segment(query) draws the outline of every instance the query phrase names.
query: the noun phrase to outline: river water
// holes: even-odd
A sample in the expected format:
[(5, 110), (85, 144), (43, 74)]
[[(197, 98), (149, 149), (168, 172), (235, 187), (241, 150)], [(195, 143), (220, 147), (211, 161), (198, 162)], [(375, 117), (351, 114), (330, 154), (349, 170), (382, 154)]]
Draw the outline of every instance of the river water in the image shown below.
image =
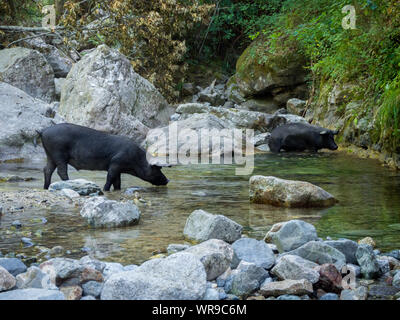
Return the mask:
[[(33, 254), (35, 247), (23, 248), (20, 239), (11, 226), (12, 221), (19, 220), (23, 225), (22, 230), (28, 233), (35, 244), (51, 248), (59, 244), (71, 252), (71, 256), (76, 258), (90, 253), (100, 259), (128, 264), (142, 262), (155, 253), (164, 251), (169, 243), (184, 243), (183, 230), (187, 218), (193, 210), (202, 209), (215, 214), (223, 214), (244, 226), (243, 234), (262, 240), (272, 224), (292, 219), (301, 219), (314, 224), (320, 237), (345, 238), (357, 240), (366, 236), (372, 236), (377, 243), (377, 247), (383, 251), (400, 248), (400, 173), (385, 168), (376, 160), (356, 158), (343, 152), (321, 152), (316, 154), (307, 153), (297, 154), (256, 154), (254, 174), (276, 176), (282, 178), (307, 181), (323, 188), (335, 196), (340, 201), (337, 205), (324, 209), (289, 209), (249, 203), (248, 192), (248, 184), (249, 176), (235, 176), (235, 165), (190, 165), (162, 169), (170, 181), (167, 187), (155, 187), (132, 176), (122, 175), (122, 192), (129, 187), (142, 187), (139, 195), (148, 202), (140, 207), (142, 214), (139, 224), (135, 226), (110, 230), (89, 228), (79, 214), (79, 207), (67, 210), (62, 208), (42, 209), (34, 209), (12, 214), (5, 214), (0, 219), (0, 251), (4, 254), (9, 252)], [(15, 164), (0, 163), (0, 175), (16, 175), (35, 178), (35, 180), (17, 183), (0, 183), (0, 192), (30, 188), (40, 189), (43, 183), (42, 170), (43, 162), (26, 162)], [(105, 182), (106, 172), (75, 171), (69, 170), (70, 179), (83, 178), (93, 181), (102, 186)], [(109, 192), (105, 196), (117, 200), (121, 198), (121, 192)], [(53, 182), (60, 179), (55, 172)], [(48, 222), (43, 224), (40, 218), (45, 218)]]

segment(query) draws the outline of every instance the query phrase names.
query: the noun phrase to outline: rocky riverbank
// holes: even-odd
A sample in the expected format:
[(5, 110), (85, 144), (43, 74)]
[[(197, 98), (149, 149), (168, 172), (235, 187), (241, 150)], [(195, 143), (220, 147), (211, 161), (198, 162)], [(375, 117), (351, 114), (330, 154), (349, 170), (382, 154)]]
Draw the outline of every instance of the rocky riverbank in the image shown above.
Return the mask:
[(68, 258), (62, 248), (56, 247), (46, 251), (48, 259), (40, 263), (25, 263), (7, 253), (0, 258), (0, 299), (59, 300), (159, 299), (232, 300), (244, 299), (253, 300), (341, 300), (400, 299), (400, 250), (383, 253), (376, 249), (372, 238), (364, 238), (357, 242), (346, 239), (335, 240), (318, 238), (315, 228), (310, 224), (300, 220), (292, 220), (274, 225), (262, 241), (241, 235), (242, 226), (226, 217), (198, 210), (190, 214), (183, 232), (188, 240), (197, 239), (198, 244), (169, 244), (166, 252), (154, 256), (140, 265), (123, 265), (119, 263), (100, 261), (90, 256), (74, 259)]

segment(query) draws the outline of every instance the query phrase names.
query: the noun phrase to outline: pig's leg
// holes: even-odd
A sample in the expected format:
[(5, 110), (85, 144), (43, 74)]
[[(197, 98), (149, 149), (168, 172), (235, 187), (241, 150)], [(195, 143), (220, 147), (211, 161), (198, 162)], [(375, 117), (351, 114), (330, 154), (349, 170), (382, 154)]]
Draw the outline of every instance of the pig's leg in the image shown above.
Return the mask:
[(51, 178), (53, 173), (56, 168), (56, 164), (48, 157), (47, 159), (47, 163), (43, 170), (44, 174), (44, 189), (48, 189), (51, 182)]
[(119, 173), (115, 178), (112, 184), (113, 184), (114, 188), (114, 190), (120, 190), (121, 188), (121, 176)]
[(69, 180), (67, 169), (67, 163), (61, 162), (63, 163), (57, 163), (57, 172), (60, 177), (63, 181), (68, 180)]
[[(110, 166), (108, 170), (106, 183), (104, 187), (104, 191), (109, 191), (111, 186), (120, 175), (120, 171), (118, 170), (116, 166)], [(114, 186), (115, 188), (115, 185)]]

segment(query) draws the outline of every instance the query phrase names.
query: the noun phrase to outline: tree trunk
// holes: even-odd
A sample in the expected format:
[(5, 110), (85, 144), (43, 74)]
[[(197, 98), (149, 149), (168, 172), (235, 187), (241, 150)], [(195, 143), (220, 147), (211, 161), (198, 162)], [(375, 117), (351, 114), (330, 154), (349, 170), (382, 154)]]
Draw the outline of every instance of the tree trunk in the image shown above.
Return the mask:
[(15, 0), (7, 0), (8, 5), (10, 9), (10, 13), (13, 20), (16, 18), (16, 13)]
[(55, 0), (55, 4), (56, 18), (57, 25), (64, 12), (64, 6), (65, 0)]

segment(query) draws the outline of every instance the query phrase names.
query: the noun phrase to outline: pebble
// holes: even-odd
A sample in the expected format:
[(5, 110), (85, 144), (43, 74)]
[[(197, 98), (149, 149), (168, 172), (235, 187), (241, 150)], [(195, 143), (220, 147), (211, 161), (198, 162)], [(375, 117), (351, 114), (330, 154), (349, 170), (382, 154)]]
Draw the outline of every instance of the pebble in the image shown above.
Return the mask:
[(18, 220), (16, 220), (12, 222), (12, 227), (13, 225), (16, 229), (20, 229), (22, 227), (22, 223)]
[(21, 237), (21, 242), (24, 243), (25, 248), (26, 247), (30, 247), (34, 245), (34, 243), (33, 243), (31, 238), (23, 237), (22, 239)]

